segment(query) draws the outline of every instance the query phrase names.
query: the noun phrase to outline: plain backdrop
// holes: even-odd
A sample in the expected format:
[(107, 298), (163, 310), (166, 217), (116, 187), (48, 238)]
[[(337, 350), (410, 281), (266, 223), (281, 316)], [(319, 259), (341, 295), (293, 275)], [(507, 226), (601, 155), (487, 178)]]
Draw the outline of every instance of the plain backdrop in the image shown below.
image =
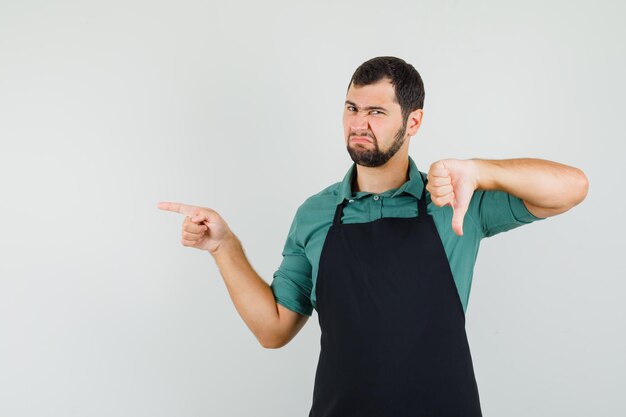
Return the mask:
[(373, 56), (395, 55), (413, 64), (423, 76), (426, 93), (423, 125), (411, 142), (410, 154), (422, 171), (441, 158), (543, 158), (582, 168), (591, 182), (587, 199), (569, 212), (482, 241), (467, 313), (467, 329), (485, 416), (625, 416), (626, 369), (623, 164), (624, 152), (626, 7), (622, 1), (319, 1), (315, 2), (99, 1), (0, 1), (0, 416), (306, 416), (310, 408), (320, 335), (316, 313), (292, 342), (280, 350), (263, 349), (236, 312), (210, 254), (180, 245), (183, 216), (157, 210), (157, 201), (177, 201), (217, 209), (241, 240), (252, 265), (269, 284), (281, 260), (281, 253), (295, 209), (309, 196), (342, 178), (352, 162), (344, 148), (341, 118), (347, 84), (356, 67)]

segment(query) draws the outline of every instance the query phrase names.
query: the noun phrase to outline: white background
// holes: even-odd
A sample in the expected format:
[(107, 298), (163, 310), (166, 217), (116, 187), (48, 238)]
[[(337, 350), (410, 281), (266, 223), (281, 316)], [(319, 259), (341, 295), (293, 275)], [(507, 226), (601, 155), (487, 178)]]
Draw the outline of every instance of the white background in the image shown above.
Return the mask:
[(307, 416), (320, 345), (316, 313), (292, 342), (278, 351), (263, 349), (237, 314), (210, 254), (180, 245), (182, 216), (157, 210), (157, 201), (178, 201), (217, 209), (240, 238), (255, 269), (269, 283), (281, 260), (281, 252), (292, 217), (304, 198), (341, 179), (351, 163), (343, 143), (341, 116), (347, 83), (357, 66), (373, 56), (396, 55), (413, 64), (423, 76), (426, 91), (424, 125), (412, 140), (410, 153), (422, 172), (440, 158), (492, 158), (537, 157), (583, 168), (591, 183), (588, 199), (568, 213), (483, 240), (466, 318), (484, 416), (623, 416), (626, 365), (623, 185), (626, 11), (623, 1), (361, 1), (301, 3), (276, 1), (216, 3), (204, 1), (0, 1), (0, 416)]

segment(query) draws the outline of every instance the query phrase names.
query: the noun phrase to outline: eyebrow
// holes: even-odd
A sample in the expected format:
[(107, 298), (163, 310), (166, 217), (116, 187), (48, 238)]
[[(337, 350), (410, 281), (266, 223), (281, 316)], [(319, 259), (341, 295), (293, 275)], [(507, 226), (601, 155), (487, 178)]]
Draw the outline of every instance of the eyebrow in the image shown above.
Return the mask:
[[(386, 108), (378, 106), (369, 106), (362, 109), (367, 110), (381, 110), (387, 112), (389, 111)], [(346, 99), (345, 104), (347, 104), (358, 108), (358, 106), (354, 103)]]

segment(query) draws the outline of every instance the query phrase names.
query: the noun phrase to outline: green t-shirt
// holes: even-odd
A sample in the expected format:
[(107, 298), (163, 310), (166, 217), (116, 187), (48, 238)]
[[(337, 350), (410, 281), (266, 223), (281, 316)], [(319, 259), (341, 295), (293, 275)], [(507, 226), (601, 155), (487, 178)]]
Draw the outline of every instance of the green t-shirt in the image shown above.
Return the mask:
[[(309, 317), (316, 306), (315, 290), (320, 256), (326, 235), (332, 223), (337, 205), (345, 199), (349, 200), (343, 211), (342, 223), (357, 223), (370, 222), (383, 217), (417, 217), (417, 200), (421, 195), (424, 184), (413, 159), (409, 156), (409, 179), (399, 188), (376, 194), (368, 192), (352, 192), (351, 187), (353, 176), (356, 172), (356, 164), (352, 165), (341, 182), (333, 184), (307, 199), (300, 205), (292, 222), (282, 254), (283, 260), (278, 270), (274, 273), (271, 287), (277, 302), (287, 308)], [(481, 239), (542, 219), (529, 212), (521, 199), (502, 191), (475, 190), (463, 222), (463, 236), (456, 235), (451, 226), (453, 210), (450, 206), (438, 207), (431, 202), (430, 193), (426, 191), (427, 211), (433, 218), (445, 250), (464, 311), (466, 311), (471, 287), (474, 267)]]

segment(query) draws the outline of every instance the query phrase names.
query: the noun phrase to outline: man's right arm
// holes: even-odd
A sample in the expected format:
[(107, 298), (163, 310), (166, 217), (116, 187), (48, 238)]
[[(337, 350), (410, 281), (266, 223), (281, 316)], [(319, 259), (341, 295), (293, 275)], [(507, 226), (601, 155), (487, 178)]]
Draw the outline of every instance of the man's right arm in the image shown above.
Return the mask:
[(217, 250), (210, 252), (214, 258), (223, 278), (230, 296), (239, 314), (264, 348), (279, 348), (287, 344), (302, 328), (309, 317), (295, 312), (277, 303), (271, 288), (254, 270), (246, 257), (240, 240), (232, 233), (222, 243)]
[(208, 251), (214, 257), (236, 309), (246, 324), (264, 348), (279, 348), (288, 343), (306, 323), (308, 316), (291, 311), (276, 302), (272, 288), (255, 272), (245, 255), (241, 243), (221, 216), (213, 209), (171, 202), (160, 202), (157, 208), (186, 215), (183, 225), (181, 243), (186, 246)]

